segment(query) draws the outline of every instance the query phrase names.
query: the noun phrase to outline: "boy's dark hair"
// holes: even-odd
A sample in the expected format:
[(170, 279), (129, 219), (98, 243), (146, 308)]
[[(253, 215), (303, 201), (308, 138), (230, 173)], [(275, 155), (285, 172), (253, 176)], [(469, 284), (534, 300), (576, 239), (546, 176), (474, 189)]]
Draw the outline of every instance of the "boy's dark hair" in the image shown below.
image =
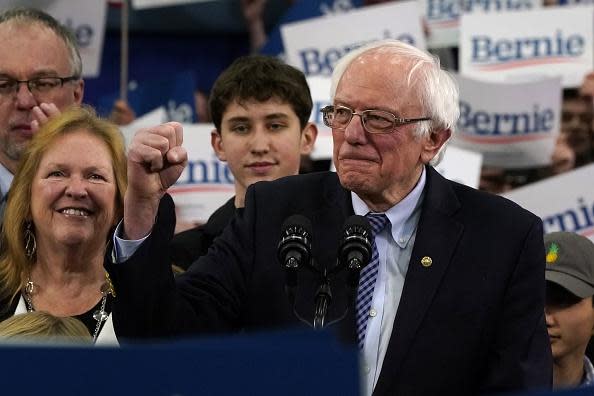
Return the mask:
[(565, 100), (581, 100), (585, 102), (586, 103), (590, 104), (592, 100), (592, 97), (581, 93), (579, 89), (577, 88), (565, 88), (562, 92), (562, 99)]
[(218, 77), (214, 84), (210, 94), (209, 107), (210, 114), (217, 131), (221, 132), (221, 124), (223, 115), (229, 104), (235, 101), (241, 103), (251, 100), (262, 102), (275, 98), (290, 105), (300, 121), (301, 130), (305, 127), (310, 117), (313, 105), (309, 88), (306, 79), (302, 72), (276, 58), (262, 55), (251, 55), (238, 58)]

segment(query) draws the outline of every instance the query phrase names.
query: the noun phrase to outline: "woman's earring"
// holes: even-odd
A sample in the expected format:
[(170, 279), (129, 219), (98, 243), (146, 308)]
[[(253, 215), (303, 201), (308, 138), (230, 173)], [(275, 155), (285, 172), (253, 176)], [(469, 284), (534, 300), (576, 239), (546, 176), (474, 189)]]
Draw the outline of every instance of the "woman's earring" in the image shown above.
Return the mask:
[(36, 253), (36, 242), (35, 235), (32, 230), (32, 222), (27, 222), (24, 233), (25, 247), (25, 253), (28, 259), (31, 260), (33, 259)]

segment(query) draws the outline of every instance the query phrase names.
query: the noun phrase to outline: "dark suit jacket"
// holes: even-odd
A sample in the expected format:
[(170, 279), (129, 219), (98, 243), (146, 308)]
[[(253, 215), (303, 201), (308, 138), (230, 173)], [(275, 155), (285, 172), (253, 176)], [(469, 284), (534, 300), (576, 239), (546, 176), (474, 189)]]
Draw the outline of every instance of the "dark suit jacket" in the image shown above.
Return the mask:
[[(550, 386), (552, 374), (550, 348), (544, 320), (544, 255), (542, 223), (537, 217), (509, 201), (446, 180), (428, 166), (424, 200), (411, 259), (386, 356), (374, 395), (395, 395), (475, 394)], [(245, 212), (235, 218), (206, 255), (192, 265), (187, 273), (175, 279), (171, 275), (166, 247), (173, 232), (171, 198), (163, 200), (156, 228), (149, 238), (128, 262), (115, 265), (107, 264), (118, 294), (113, 312), (118, 338), (140, 338), (287, 326), (298, 323), (284, 291), (284, 275), (276, 256), (282, 221), (293, 213), (303, 214), (313, 222), (312, 253), (319, 265), (334, 266), (343, 222), (353, 213), (350, 192), (341, 187), (335, 173), (318, 173), (280, 179), (274, 182), (259, 183), (248, 189)], [(296, 310), (310, 320), (313, 315), (313, 297), (317, 288), (317, 277), (307, 271), (301, 271)], [(342, 275), (332, 281), (333, 299), (329, 314), (330, 319), (339, 317), (350, 304)], [(339, 325), (342, 337), (355, 341), (353, 305)], [(432, 257), (432, 265), (426, 268), (419, 263), (424, 256)]]

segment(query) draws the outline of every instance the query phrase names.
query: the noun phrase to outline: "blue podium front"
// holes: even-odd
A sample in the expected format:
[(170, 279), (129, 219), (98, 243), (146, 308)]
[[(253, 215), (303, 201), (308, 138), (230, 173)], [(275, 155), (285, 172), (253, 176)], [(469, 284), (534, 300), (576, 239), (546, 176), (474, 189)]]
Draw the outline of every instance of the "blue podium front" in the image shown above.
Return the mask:
[(331, 334), (314, 332), (289, 332), (179, 341), (175, 343), (125, 346), (118, 348), (106, 348), (26, 346), (0, 346), (1, 371), (5, 379), (2, 394), (117, 395), (157, 395), (162, 396), (215, 395), (358, 395), (359, 386), (356, 349), (339, 344)]

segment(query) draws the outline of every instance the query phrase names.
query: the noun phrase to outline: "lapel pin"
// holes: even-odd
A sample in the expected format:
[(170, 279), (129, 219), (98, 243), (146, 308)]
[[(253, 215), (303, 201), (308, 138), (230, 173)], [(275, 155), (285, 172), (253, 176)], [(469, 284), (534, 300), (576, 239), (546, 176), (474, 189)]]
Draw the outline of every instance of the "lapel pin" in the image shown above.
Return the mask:
[(424, 267), (430, 267), (432, 264), (432, 259), (428, 256), (424, 256), (421, 260), (421, 265)]

